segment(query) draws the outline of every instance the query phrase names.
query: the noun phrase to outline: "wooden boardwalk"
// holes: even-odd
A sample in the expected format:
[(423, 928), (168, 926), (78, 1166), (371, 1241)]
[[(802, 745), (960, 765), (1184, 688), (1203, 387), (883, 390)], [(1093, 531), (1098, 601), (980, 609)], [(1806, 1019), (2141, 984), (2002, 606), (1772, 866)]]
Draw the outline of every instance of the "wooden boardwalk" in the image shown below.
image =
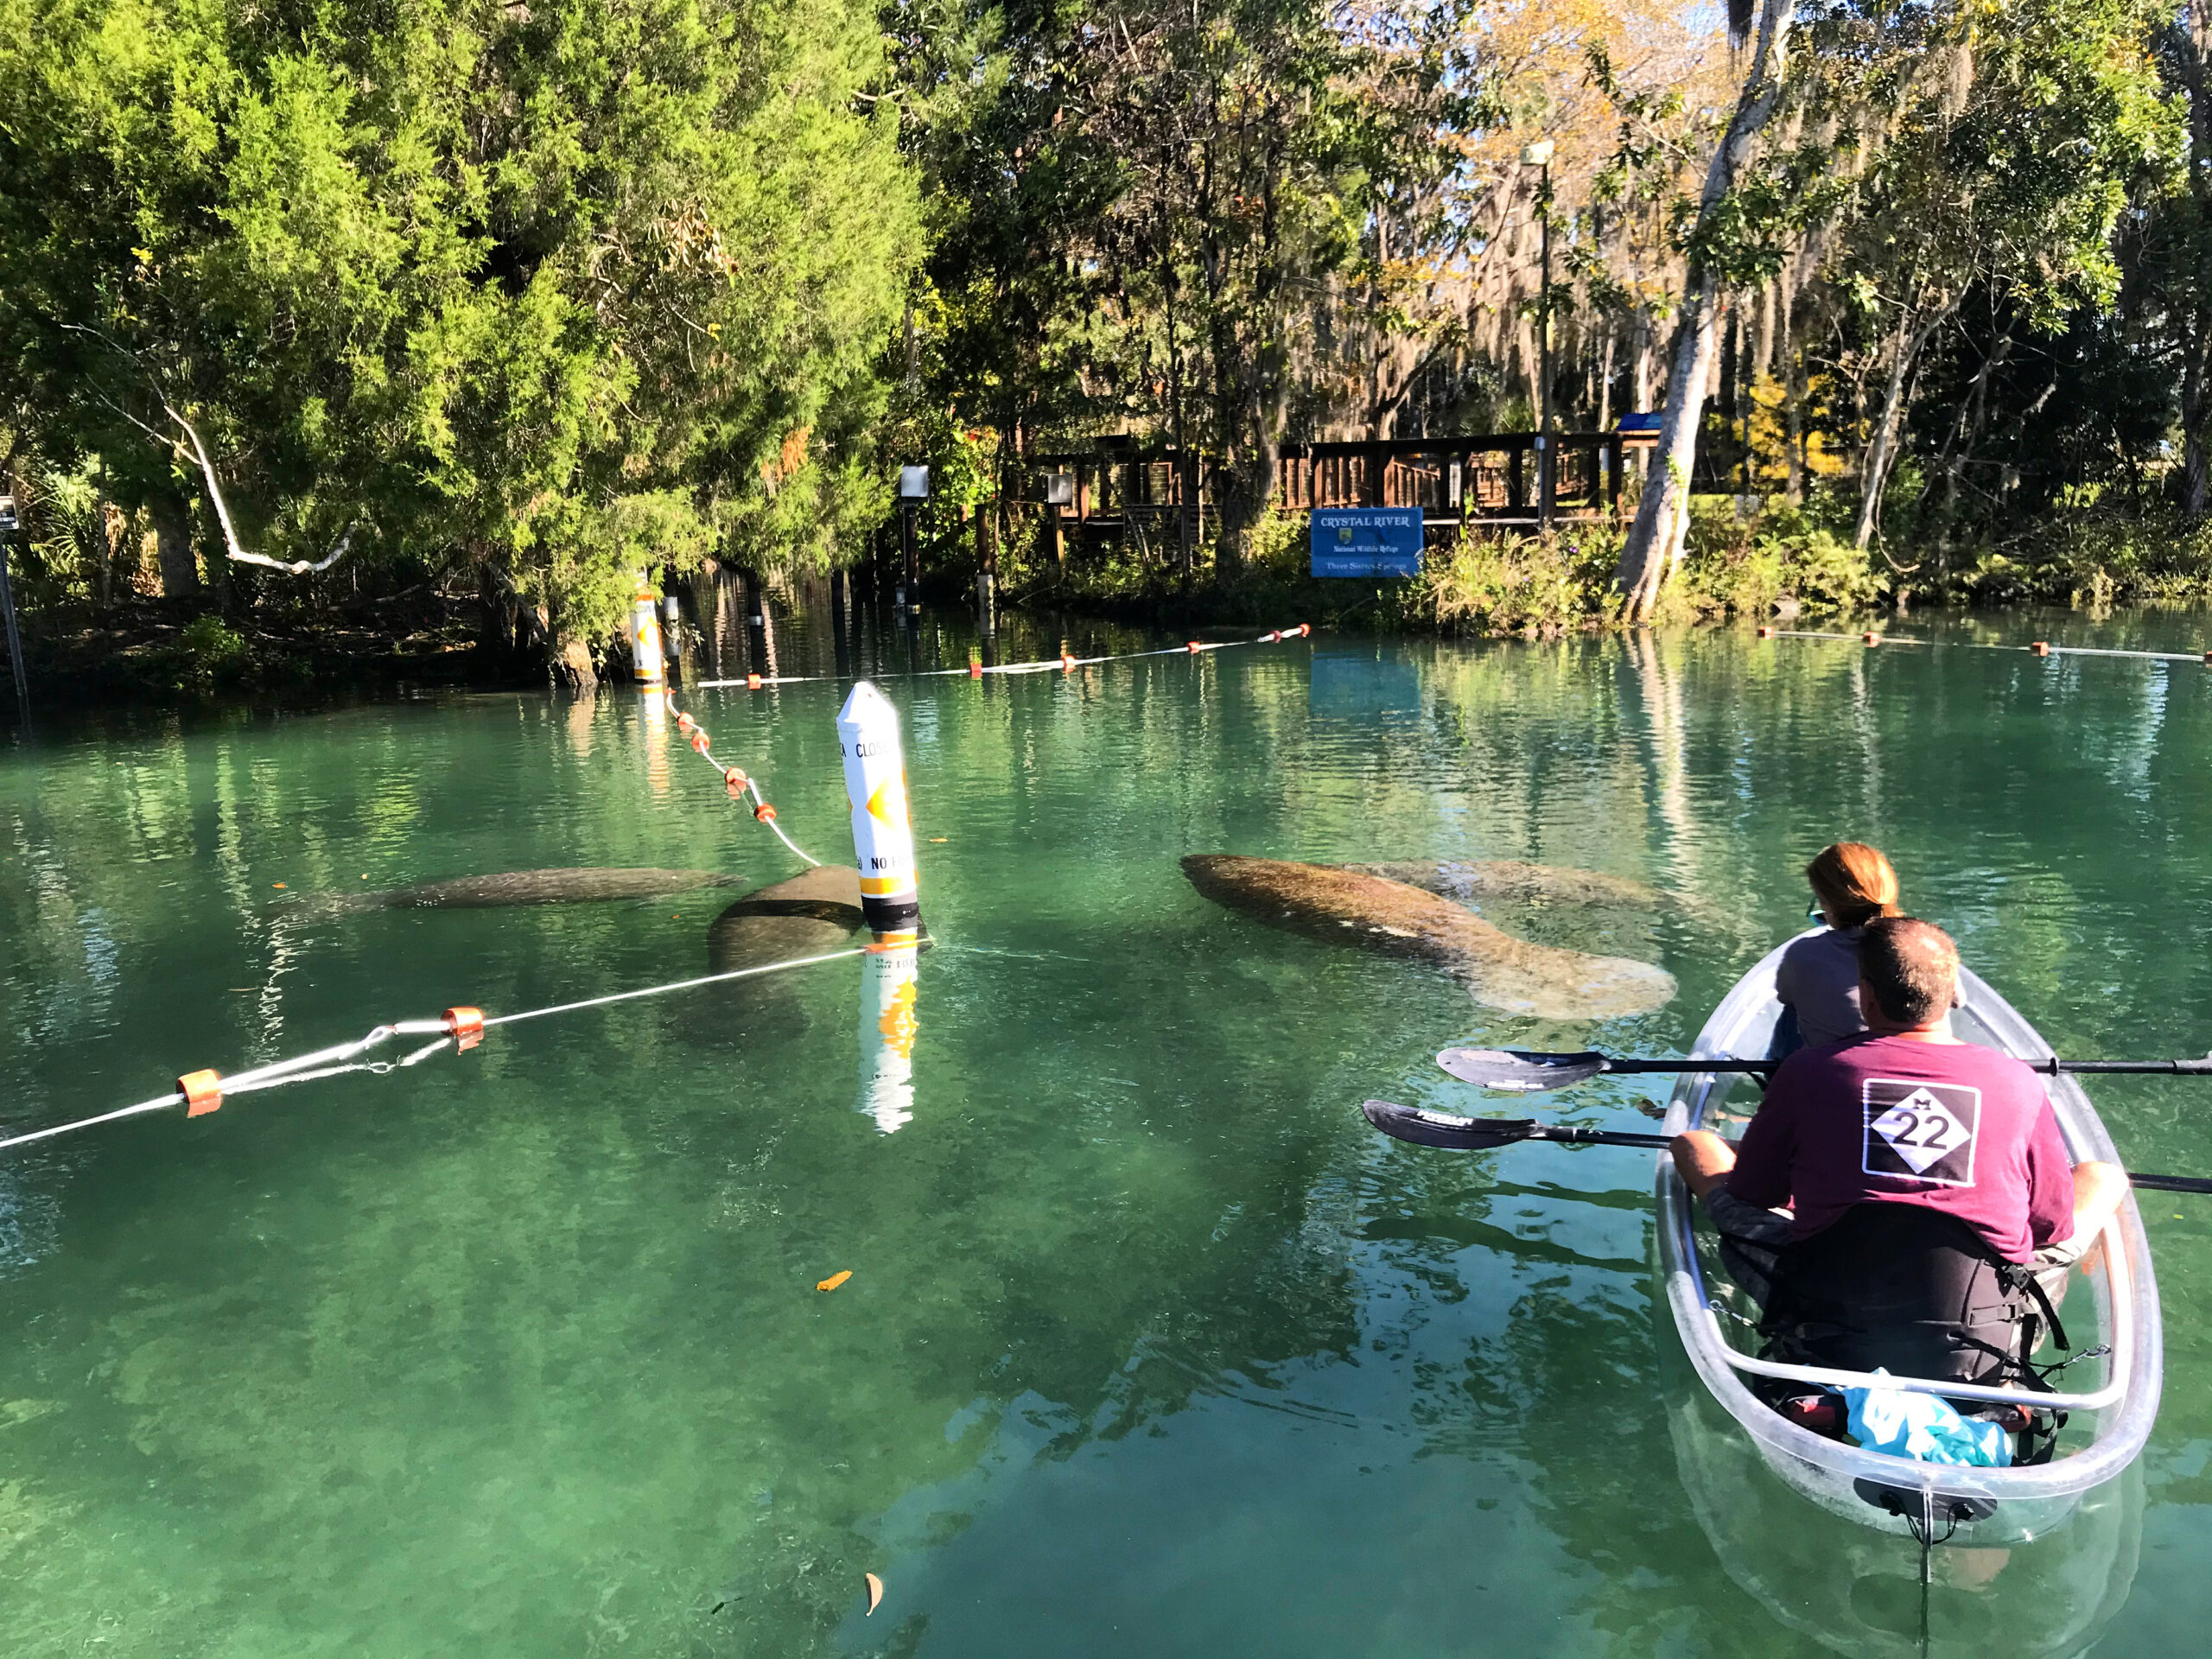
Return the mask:
[[(1419, 506), (1432, 541), (1456, 535), (1461, 526), (1533, 529), (1539, 524), (1537, 434), (1518, 432), (1285, 445), (1280, 459), (1275, 505), (1288, 512), (1363, 505)], [(1072, 502), (1052, 510), (1056, 532), (1084, 543), (1131, 539), (1161, 551), (1198, 541), (1217, 499), (1216, 462), (1189, 451), (1142, 449), (1106, 439), (1085, 450), (1032, 454), (1032, 499), (1046, 498), (1045, 475), (1058, 474), (1072, 480)], [(1573, 432), (1553, 435), (1557, 457), (1550, 516), (1554, 524), (1617, 522), (1620, 514), (1624, 440), (1618, 432)]]

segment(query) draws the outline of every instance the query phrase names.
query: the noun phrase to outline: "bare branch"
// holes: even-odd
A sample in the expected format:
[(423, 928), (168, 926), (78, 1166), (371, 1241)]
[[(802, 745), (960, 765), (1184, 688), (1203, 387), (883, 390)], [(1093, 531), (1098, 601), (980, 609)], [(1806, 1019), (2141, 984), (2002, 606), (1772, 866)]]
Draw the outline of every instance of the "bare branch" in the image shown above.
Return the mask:
[[(147, 380), (155, 399), (189, 444), (189, 455), (197, 464), (224, 537), (226, 556), (231, 561), (266, 568), (295, 575), (320, 573), (331, 568), (347, 551), (359, 523), (350, 521), (328, 555), (320, 561), (282, 561), (245, 550), (239, 543), (212, 459), (195, 427), (168, 401), (164, 391), (137, 355), (98, 328), (63, 322), (61, 328), (96, 338), (130, 362)], [(155, 442), (181, 456), (186, 453), (186, 443), (173, 434), (162, 432), (96, 388), (93, 395)]]

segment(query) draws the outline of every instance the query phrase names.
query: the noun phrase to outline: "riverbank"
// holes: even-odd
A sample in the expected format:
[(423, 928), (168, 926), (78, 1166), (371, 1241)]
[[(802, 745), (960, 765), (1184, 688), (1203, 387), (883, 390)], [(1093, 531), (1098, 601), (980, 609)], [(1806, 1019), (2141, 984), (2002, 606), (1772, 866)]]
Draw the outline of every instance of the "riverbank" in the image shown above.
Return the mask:
[[(467, 586), (419, 581), (389, 594), (289, 590), (226, 604), (207, 589), (179, 601), (134, 595), (105, 608), (81, 601), (26, 609), (22, 629), (34, 699), (161, 704), (238, 696), (310, 702), (422, 689), (538, 685), (550, 675), (543, 653), (487, 647), (482, 601)], [(2054, 517), (2006, 543), (1967, 552), (1857, 550), (1837, 529), (1837, 505), (1701, 496), (1682, 563), (1663, 594), (1656, 622), (1665, 626), (1780, 619), (1843, 623), (1898, 613), (2065, 610), (2095, 618), (2120, 607), (2212, 604), (2212, 531), (2174, 517), (2080, 511)], [(1408, 581), (1318, 581), (1308, 575), (1304, 522), (1287, 515), (1263, 525), (1244, 569), (1220, 579), (1203, 563), (1194, 581), (1111, 545), (1073, 550), (1062, 566), (1003, 557), (1000, 607), (1049, 625), (1071, 618), (1176, 632), (1278, 627), (1294, 620), (1349, 634), (1551, 638), (1620, 626), (1614, 576), (1623, 532), (1611, 525), (1567, 525), (1546, 536), (1471, 537), (1430, 552), (1421, 575)], [(721, 629), (725, 649), (742, 652), (741, 584), (726, 573), (722, 587), (680, 584), (693, 632)], [(972, 608), (973, 566), (950, 548), (925, 574), (924, 596), (945, 612)], [(789, 620), (829, 607), (826, 583), (768, 583), (770, 612)], [(855, 582), (863, 607), (889, 600), (889, 573), (880, 567)], [(619, 680), (628, 676), (626, 647), (611, 640), (599, 669)]]
[[(2172, 514), (2081, 511), (2053, 516), (2002, 542), (1970, 548), (1855, 549), (1838, 501), (1793, 505), (1779, 498), (1696, 497), (1684, 557), (1662, 595), (1655, 623), (1675, 626), (1732, 619), (1849, 618), (1901, 609), (2058, 607), (2098, 613), (2120, 605), (2212, 603), (2212, 529)], [(1455, 636), (1546, 635), (1619, 626), (1619, 598), (1614, 580), (1624, 532), (1613, 525), (1571, 524), (1541, 536), (1473, 536), (1428, 553), (1419, 577), (1401, 581), (1315, 580), (1309, 575), (1303, 522), (1287, 516), (1262, 526), (1248, 567), (1225, 580), (1184, 584), (1171, 572), (1109, 554), (1072, 558), (1064, 571), (1042, 571), (1007, 589), (1014, 601), (1127, 621), (1183, 626), (1265, 624), (1290, 614), (1328, 628), (1382, 633), (1438, 633)]]
[(541, 677), (511, 658), (491, 660), (481, 647), (476, 605), (425, 584), (393, 594), (324, 607), (219, 607), (206, 594), (182, 600), (138, 597), (106, 607), (83, 607), (27, 614), (22, 621), (26, 665), (35, 702), (66, 686), (73, 699), (162, 702), (238, 694), (322, 696), (428, 687), (518, 683)]

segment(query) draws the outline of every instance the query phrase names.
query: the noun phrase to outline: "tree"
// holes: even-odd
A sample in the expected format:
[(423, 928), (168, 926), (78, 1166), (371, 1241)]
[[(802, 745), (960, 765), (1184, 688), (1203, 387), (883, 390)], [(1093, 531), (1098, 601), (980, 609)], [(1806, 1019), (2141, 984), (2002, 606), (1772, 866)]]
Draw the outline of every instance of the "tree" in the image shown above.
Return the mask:
[(1741, 230), (1745, 202), (1737, 194), (1738, 181), (1748, 169), (1757, 142), (1782, 98), (1796, 0), (1761, 0), (1755, 48), (1735, 108), (1710, 163), (1688, 243), (1688, 260), (1675, 337), (1662, 430), (1617, 574), (1628, 620), (1647, 619), (1687, 532), (1691, 473), (1719, 329), (1726, 267), (1723, 251), (1732, 233)]
[(0, 363), (49, 452), (108, 457), (124, 501), (175, 518), (188, 490), (203, 485), (232, 550), (266, 543), (283, 562), (319, 561), (352, 524), (362, 555), (441, 569), (470, 566), (538, 613), (570, 677), (583, 681), (638, 573), (725, 551), (751, 559), (823, 559), (867, 492), (880, 394), (869, 366), (916, 252), (917, 199), (890, 118), (859, 105), (883, 58), (849, 0), (415, 0), (256, 11), (149, 8), (137, 0), (0, 0)]

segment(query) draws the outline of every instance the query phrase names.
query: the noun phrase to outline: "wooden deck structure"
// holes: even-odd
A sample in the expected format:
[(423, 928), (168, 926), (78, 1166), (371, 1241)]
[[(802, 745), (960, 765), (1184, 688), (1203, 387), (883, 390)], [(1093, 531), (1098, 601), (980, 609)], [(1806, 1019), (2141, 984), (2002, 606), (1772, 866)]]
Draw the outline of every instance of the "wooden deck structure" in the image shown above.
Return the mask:
[[(1300, 514), (1316, 508), (1363, 505), (1420, 506), (1427, 531), (1456, 533), (1462, 525), (1535, 528), (1542, 516), (1538, 494), (1538, 434), (1518, 432), (1285, 445), (1279, 465), (1276, 505)], [(1043, 474), (1071, 474), (1073, 501), (1051, 509), (1052, 533), (1090, 543), (1121, 539), (1166, 552), (1197, 543), (1216, 499), (1215, 463), (1191, 451), (1138, 449), (1133, 442), (1107, 438), (1086, 450), (1031, 455), (1033, 499), (1044, 498)], [(1554, 524), (1618, 521), (1620, 510), (1624, 448), (1637, 441), (1614, 431), (1554, 434), (1556, 455), (1549, 514)]]

